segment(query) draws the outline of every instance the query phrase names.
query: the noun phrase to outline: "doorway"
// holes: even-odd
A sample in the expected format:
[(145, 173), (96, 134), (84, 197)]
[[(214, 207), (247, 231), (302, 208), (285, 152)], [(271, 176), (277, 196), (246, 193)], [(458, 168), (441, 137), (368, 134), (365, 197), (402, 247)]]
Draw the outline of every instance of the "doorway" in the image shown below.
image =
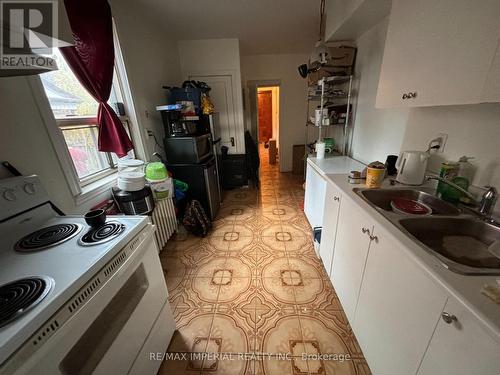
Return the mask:
[(259, 145), (259, 156), (261, 161), (261, 165), (279, 165), (279, 109), (279, 86), (262, 86), (257, 88), (257, 138)]

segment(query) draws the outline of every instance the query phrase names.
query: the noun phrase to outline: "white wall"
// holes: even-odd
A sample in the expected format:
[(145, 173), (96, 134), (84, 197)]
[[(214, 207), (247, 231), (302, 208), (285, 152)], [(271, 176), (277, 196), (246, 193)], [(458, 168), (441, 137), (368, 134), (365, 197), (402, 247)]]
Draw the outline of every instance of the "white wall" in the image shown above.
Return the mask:
[(186, 40), (178, 42), (179, 56), (182, 75), (183, 79), (188, 79), (190, 75), (230, 75), (232, 78), (234, 107), (235, 109), (236, 149), (238, 153), (245, 153), (244, 140), (243, 99), (242, 97), (241, 74), (239, 39), (205, 39), (203, 40)]
[[(325, 37), (328, 41), (330, 37), (342, 24), (346, 18), (350, 17), (355, 10), (363, 3), (363, 0), (327, 0), (325, 8), (326, 14), (327, 14), (325, 24)], [(374, 0), (367, 0), (370, 1), (376, 1)]]
[[(307, 82), (299, 76), (297, 67), (307, 61), (309, 56), (304, 54), (281, 54), (279, 55), (260, 55), (242, 56), (241, 60), (242, 64), (242, 78), (246, 93), (249, 93), (249, 83), (252, 81), (271, 81), (280, 83), (280, 114), (279, 131), (280, 147), (279, 151), (280, 167), (281, 171), (292, 171), (292, 150), (294, 144), (304, 144), (305, 132), (306, 100), (306, 92)], [(247, 129), (251, 129), (252, 121), (250, 111), (250, 98), (246, 95), (246, 102), (245, 121)]]
[(389, 14), (393, 0), (327, 0), (326, 9), (325, 40), (348, 41), (357, 39), (365, 32), (373, 27)]
[(432, 155), (429, 164), (429, 170), (438, 171), (441, 160), (456, 160), (463, 155), (476, 157), (474, 163), (478, 168), (473, 182), (476, 186), (489, 184), (500, 188), (500, 150), (498, 146), (500, 137), (500, 103), (489, 104), (431, 107), (403, 109), (386, 109), (382, 110), (374, 108), (375, 98), (387, 28), (387, 19), (364, 34), (357, 40), (358, 56), (355, 73), (359, 81), (359, 95), (353, 141), (353, 157), (366, 163), (375, 160), (385, 161), (386, 155), (404, 150), (426, 150), (429, 141), (439, 133), (449, 134), (444, 153)]
[(160, 114), (156, 110), (156, 106), (166, 103), (166, 94), (163, 85), (179, 85), (182, 81), (177, 43), (163, 32), (163, 25), (155, 24), (155, 18), (143, 15), (143, 9), (140, 3), (133, 0), (111, 0), (111, 5), (116, 28), (120, 42), (130, 87), (133, 95), (135, 110), (138, 116), (138, 121), (143, 133), (143, 137), (146, 148), (146, 159), (150, 159), (154, 150), (163, 154), (163, 150), (156, 145), (154, 139), (147, 137), (147, 130), (153, 130), (158, 141), (161, 146), (164, 135), (164, 130)]
[(354, 88), (356, 86), (357, 98), (357, 106), (355, 114), (355, 128), (352, 141), (352, 156), (356, 159), (366, 163), (376, 160), (385, 161), (387, 154), (399, 154), (409, 113), (407, 109), (375, 109), (375, 101), (380, 73), (388, 21), (388, 17), (385, 20), (360, 37), (356, 42), (358, 50), (356, 60)]
[[(110, 196), (108, 191), (80, 205), (76, 204), (68, 185), (37, 106), (35, 98), (25, 77), (0, 78), (0, 160), (8, 160), (24, 174), (38, 174), (52, 201), (64, 211), (70, 213), (80, 213)], [(168, 41), (167, 37), (151, 24), (147, 22), (145, 17), (136, 17), (140, 12), (125, 11), (135, 2), (120, 2), (120, 7), (114, 14), (131, 88), (139, 118), (140, 124), (156, 131), (158, 139), (161, 143), (162, 131), (161, 121), (154, 110), (155, 106), (163, 101), (164, 96), (160, 85), (178, 83), (180, 72), (176, 45)], [(146, 146), (148, 154), (153, 152), (154, 146), (149, 139)], [(56, 127), (55, 122), (46, 125)], [(6, 177), (5, 173), (0, 173), (0, 177)], [(152, 115), (147, 118), (145, 111)]]
[(238, 39), (204, 39), (202, 40), (184, 40), (178, 42), (179, 54), (181, 69), (183, 77), (187, 79), (188, 75), (192, 73), (198, 74), (208, 72), (222, 72), (233, 69), (236, 73), (240, 73), (240, 56), (239, 43)]
[(415, 149), (422, 150), (426, 148), (429, 141), (439, 133), (449, 134), (443, 154), (435, 154), (429, 161), (428, 170), (438, 171), (443, 160), (456, 160), (463, 155), (476, 157), (472, 162), (477, 168), (473, 184), (478, 186), (493, 185), (500, 189), (500, 103), (489, 104), (422, 108), (410, 110), (405, 134), (402, 143), (401, 149), (406, 150)]

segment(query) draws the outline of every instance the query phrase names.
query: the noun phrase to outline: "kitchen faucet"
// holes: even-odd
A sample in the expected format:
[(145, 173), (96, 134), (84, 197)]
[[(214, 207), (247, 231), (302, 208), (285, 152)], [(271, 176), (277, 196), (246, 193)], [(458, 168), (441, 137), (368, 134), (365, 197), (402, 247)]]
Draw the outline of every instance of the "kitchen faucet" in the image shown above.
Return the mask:
[(488, 220), (492, 220), (492, 216), (495, 205), (498, 197), (498, 193), (496, 188), (492, 186), (485, 186), (484, 190), (486, 190), (479, 201), (478, 201), (476, 197), (469, 192), (458, 185), (442, 177), (435, 175), (426, 175), (425, 178), (427, 180), (437, 180), (446, 184), (452, 187), (462, 193), (468, 197), (478, 205), (477, 210), (471, 210), (478, 214), (482, 217)]

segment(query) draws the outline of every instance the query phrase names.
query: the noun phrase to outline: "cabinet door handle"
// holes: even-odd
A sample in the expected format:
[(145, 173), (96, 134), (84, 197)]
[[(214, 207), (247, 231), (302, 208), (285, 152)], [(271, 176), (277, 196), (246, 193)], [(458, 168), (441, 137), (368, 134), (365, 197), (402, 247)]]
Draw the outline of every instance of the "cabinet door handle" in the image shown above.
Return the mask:
[(443, 312), (441, 316), (444, 322), (445, 322), (448, 324), (452, 324), (452, 323), (457, 321), (457, 317), (454, 315), (447, 312)]
[(376, 241), (374, 242), (378, 243), (378, 237), (374, 235), (369, 234), (371, 235), (369, 236), (371, 241)]
[(340, 198), (336, 196), (334, 196), (333, 200), (334, 198), (334, 201), (340, 201)]
[(404, 93), (402, 96), (402, 98), (403, 100), (408, 99), (416, 98), (417, 96), (417, 92), (407, 92), (409, 93)]
[(367, 234), (370, 235), (370, 230), (364, 227), (361, 229), (363, 234)]

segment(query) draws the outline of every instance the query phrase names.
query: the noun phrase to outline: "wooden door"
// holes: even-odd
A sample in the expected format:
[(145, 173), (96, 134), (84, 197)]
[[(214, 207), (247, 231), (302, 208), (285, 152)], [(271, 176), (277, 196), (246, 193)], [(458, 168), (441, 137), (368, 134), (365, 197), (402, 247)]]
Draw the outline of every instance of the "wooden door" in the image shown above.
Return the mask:
[(267, 142), (273, 137), (272, 130), (272, 92), (271, 90), (267, 90), (258, 92), (258, 142)]
[(220, 146), (227, 146), (230, 153), (237, 153), (237, 130), (236, 117), (233, 92), (232, 79), (231, 75), (191, 75), (188, 79), (193, 80), (202, 81), (208, 84), (211, 88), (209, 94), (216, 111), (219, 117), (217, 133), (221, 139)]

